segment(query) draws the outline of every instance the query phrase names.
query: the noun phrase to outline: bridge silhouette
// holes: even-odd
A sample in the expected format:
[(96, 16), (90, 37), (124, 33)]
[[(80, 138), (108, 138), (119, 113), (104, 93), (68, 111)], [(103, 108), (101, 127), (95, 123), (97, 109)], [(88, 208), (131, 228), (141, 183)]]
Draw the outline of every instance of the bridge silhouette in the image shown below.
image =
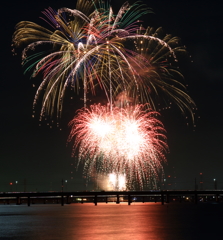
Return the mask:
[(112, 201), (118, 204), (121, 202), (127, 202), (129, 206), (133, 201), (142, 202), (159, 202), (163, 205), (172, 201), (190, 201), (196, 204), (200, 201), (210, 201), (223, 202), (223, 190), (163, 190), (159, 191), (153, 190), (148, 191), (120, 191), (82, 192), (63, 192), (65, 191), (56, 192), (0, 192), (0, 202), (5, 204), (14, 203), (19, 205), (25, 202), (29, 206), (35, 203), (40, 203), (53, 202), (60, 203), (62, 207), (65, 203), (67, 204), (75, 202), (91, 202), (96, 205), (99, 203), (103, 202), (107, 203)]

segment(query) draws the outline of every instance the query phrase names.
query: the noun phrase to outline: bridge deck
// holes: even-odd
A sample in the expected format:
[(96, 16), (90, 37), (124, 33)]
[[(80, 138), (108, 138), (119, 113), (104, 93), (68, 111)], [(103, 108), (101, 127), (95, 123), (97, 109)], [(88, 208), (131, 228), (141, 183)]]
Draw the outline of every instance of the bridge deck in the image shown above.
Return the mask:
[(51, 201), (58, 203), (60, 202), (63, 207), (65, 200), (66, 203), (77, 202), (93, 202), (96, 206), (98, 202), (108, 202), (112, 200), (116, 199), (116, 203), (120, 203), (122, 201), (128, 202), (129, 206), (136, 199), (141, 202), (161, 202), (161, 204), (168, 203), (172, 199), (182, 201), (182, 199), (188, 199), (196, 203), (201, 199), (211, 197), (216, 201), (223, 201), (223, 190), (204, 190), (200, 191), (190, 190), (182, 190), (160, 191), (155, 191), (117, 191), (85, 192), (29, 192), (10, 192), (0, 193), (0, 202), (9, 204), (9, 202), (16, 202), (16, 204), (20, 204), (25, 201), (30, 206), (31, 202), (37, 201), (40, 202), (42, 198), (44, 203)]

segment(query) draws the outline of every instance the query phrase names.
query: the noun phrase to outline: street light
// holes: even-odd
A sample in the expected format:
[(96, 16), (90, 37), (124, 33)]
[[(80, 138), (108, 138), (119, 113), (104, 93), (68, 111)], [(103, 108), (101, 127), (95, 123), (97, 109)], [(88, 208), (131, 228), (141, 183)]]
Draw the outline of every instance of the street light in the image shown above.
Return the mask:
[(214, 180), (214, 189), (217, 190), (217, 180), (216, 179), (212, 179)]
[(166, 179), (163, 179), (164, 183), (163, 182), (164, 188), (165, 191), (166, 189)]
[(67, 182), (69, 181), (65, 180), (65, 191), (67, 191)]
[(17, 191), (17, 187), (18, 181), (15, 181), (16, 185), (16, 193)]

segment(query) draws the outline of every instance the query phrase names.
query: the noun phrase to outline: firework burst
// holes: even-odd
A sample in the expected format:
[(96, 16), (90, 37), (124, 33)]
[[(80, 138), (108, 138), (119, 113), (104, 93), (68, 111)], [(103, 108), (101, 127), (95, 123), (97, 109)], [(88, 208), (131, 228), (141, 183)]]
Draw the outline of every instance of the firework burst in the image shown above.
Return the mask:
[(163, 172), (162, 164), (165, 159), (165, 155), (168, 149), (166, 141), (165, 131), (161, 122), (157, 120), (157, 112), (145, 110), (146, 106), (140, 105), (123, 108), (113, 107), (111, 112), (109, 106), (93, 105), (89, 109), (85, 108), (78, 111), (78, 113), (70, 123), (71, 131), (68, 141), (74, 140), (74, 154), (78, 151), (78, 162), (83, 162), (86, 175), (91, 176), (96, 169), (97, 173), (101, 173), (108, 174), (112, 172), (126, 175), (127, 183), (128, 188), (132, 188), (137, 181), (141, 188), (149, 184), (151, 179), (159, 179)]
[[(13, 39), (15, 47), (26, 46), (22, 53), (23, 64), (28, 67), (26, 71), (34, 68), (32, 76), (42, 73), (43, 79), (36, 93), (34, 100), (34, 106), (43, 96), (40, 116), (47, 116), (60, 118), (62, 113), (64, 97), (68, 86), (78, 93), (82, 89), (84, 97), (84, 106), (86, 107), (88, 93), (95, 95), (99, 89), (103, 91), (107, 97), (107, 101), (112, 104), (117, 95), (124, 91), (134, 100), (135, 104), (148, 103), (154, 110), (158, 111), (157, 100), (161, 96), (168, 97), (185, 113), (188, 109), (193, 119), (193, 112), (194, 102), (185, 92), (185, 87), (178, 80), (181, 74), (176, 67), (178, 52), (185, 52), (185, 48), (179, 45), (179, 38), (168, 35), (161, 36), (160, 29), (154, 31), (150, 28), (144, 29), (138, 20), (141, 16), (150, 12), (148, 8), (137, 3), (130, 5), (126, 1), (116, 15), (111, 6), (103, 1), (88, 1), (78, 0), (76, 9), (62, 8), (56, 11), (50, 8), (42, 12), (45, 16), (44, 20), (48, 23), (52, 30), (50, 30), (32, 22), (23, 21), (17, 24)], [(44, 45), (48, 46), (47, 51), (37, 51)]]

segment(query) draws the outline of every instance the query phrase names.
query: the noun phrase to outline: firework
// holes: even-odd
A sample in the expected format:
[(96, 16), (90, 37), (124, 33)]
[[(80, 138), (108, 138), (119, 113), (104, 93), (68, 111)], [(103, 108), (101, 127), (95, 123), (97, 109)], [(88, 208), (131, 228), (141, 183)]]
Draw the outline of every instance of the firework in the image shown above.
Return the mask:
[(97, 183), (97, 188), (107, 191), (122, 191), (126, 190), (126, 178), (125, 174), (118, 174), (114, 172), (113, 173), (103, 174), (98, 174), (96, 178), (95, 179), (96, 185)]
[(109, 106), (93, 105), (89, 109), (85, 108), (79, 110), (78, 113), (70, 123), (71, 131), (68, 141), (74, 140), (74, 146), (73, 153), (78, 152), (78, 163), (83, 162), (86, 175), (91, 176), (96, 169), (97, 173), (109, 173), (114, 172), (117, 174), (125, 174), (128, 188), (132, 188), (137, 181), (141, 188), (149, 183), (152, 178), (158, 180), (163, 171), (162, 164), (165, 160), (165, 155), (168, 149), (166, 141), (165, 131), (161, 122), (157, 120), (157, 112), (145, 110), (146, 106), (141, 105), (133, 106), (126, 108), (121, 108), (113, 107), (111, 113)]
[[(85, 107), (81, 109), (70, 123), (71, 131), (68, 141), (74, 141), (73, 153), (77, 158), (77, 163), (83, 163), (86, 175), (90, 177), (95, 173), (103, 175), (115, 174), (115, 185), (122, 181), (117, 176), (125, 176), (127, 188), (133, 188), (137, 182), (141, 188), (147, 184), (156, 185), (158, 179), (163, 173), (162, 163), (166, 161), (165, 155), (168, 150), (165, 133), (162, 123), (157, 118), (160, 104), (171, 105), (173, 101), (183, 113), (189, 112), (193, 121), (195, 103), (187, 93), (185, 86), (182, 82), (183, 76), (178, 67), (178, 54), (186, 53), (185, 47), (179, 45), (180, 39), (167, 34), (163, 34), (161, 27), (155, 30), (150, 27), (143, 28), (139, 20), (141, 16), (151, 11), (145, 5), (124, 3), (116, 15), (108, 1), (99, 0), (93, 1), (77, 0), (76, 9), (62, 8), (56, 11), (50, 8), (43, 12), (45, 21), (50, 29), (41, 26), (32, 22), (23, 21), (17, 24), (13, 39), (14, 47), (25, 47), (22, 53), (22, 63), (26, 68), (25, 72), (32, 71), (32, 77), (42, 74), (42, 81), (36, 92), (34, 99), (34, 107), (42, 98), (42, 104), (40, 114), (40, 120), (44, 116), (57, 119), (61, 117), (67, 89), (71, 88), (75, 94), (81, 94)], [(105, 107), (99, 104), (89, 106), (88, 97), (102, 92), (107, 104)]]
[[(96, 94), (99, 89), (103, 90), (107, 97), (107, 101), (112, 105), (117, 95), (124, 91), (127, 92), (129, 97), (133, 99), (135, 104), (144, 103), (149, 103), (154, 110), (158, 110), (157, 105), (159, 96), (167, 96), (176, 103), (184, 113), (187, 109), (191, 113), (194, 106), (194, 102), (185, 92), (184, 85), (177, 80), (181, 75), (172, 62), (177, 64), (177, 52), (185, 52), (184, 47), (178, 45), (179, 39), (168, 35), (160, 36), (160, 30), (152, 31), (151, 28), (144, 29), (138, 20), (143, 14), (147, 14), (150, 10), (146, 7), (137, 3), (130, 5), (126, 2), (120, 9), (117, 14), (114, 14), (112, 7), (103, 1), (88, 1), (78, 0), (76, 9), (62, 8), (56, 11), (50, 8), (44, 11), (45, 20), (53, 30), (50, 30), (32, 22), (23, 21), (17, 24), (13, 39), (14, 45), (17, 47), (27, 45), (24, 50), (22, 56), (24, 65), (28, 66), (26, 71), (33, 69), (33, 77), (42, 72), (43, 80), (38, 89), (34, 101), (34, 107), (43, 94), (42, 107), (40, 116), (49, 116), (53, 117), (56, 111), (56, 118), (61, 117), (65, 92), (69, 85), (75, 92), (83, 91), (84, 106), (86, 107), (87, 99), (87, 93)], [(42, 50), (47, 45), (47, 51)]]
[(118, 175), (114, 173), (111, 173), (107, 176), (109, 176), (109, 185), (111, 185), (114, 190), (122, 191), (126, 189), (126, 178), (124, 174), (120, 174)]

